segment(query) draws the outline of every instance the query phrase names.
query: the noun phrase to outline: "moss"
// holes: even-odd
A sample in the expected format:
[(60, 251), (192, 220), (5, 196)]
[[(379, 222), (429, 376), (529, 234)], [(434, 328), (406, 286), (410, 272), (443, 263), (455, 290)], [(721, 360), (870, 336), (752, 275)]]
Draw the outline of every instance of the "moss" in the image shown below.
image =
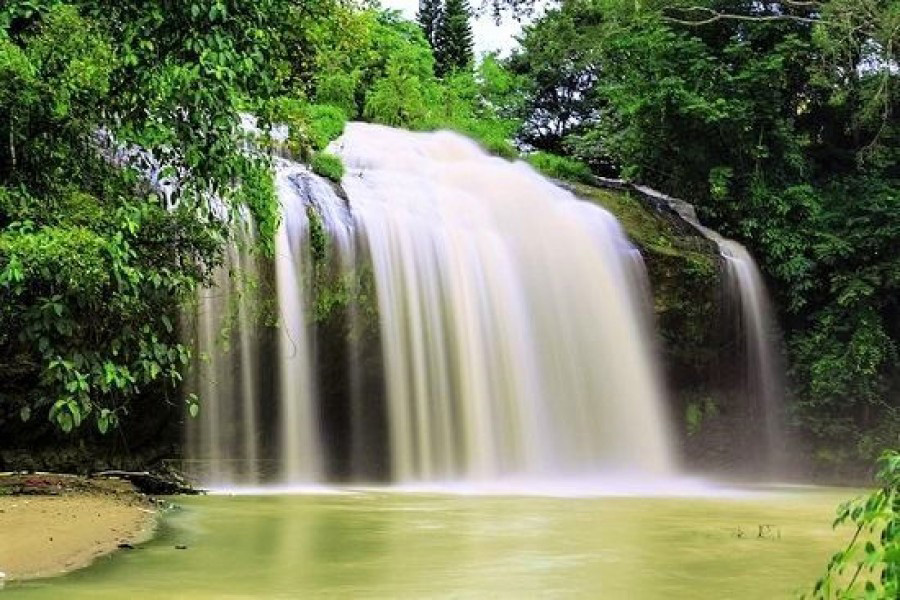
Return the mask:
[(716, 254), (713, 244), (686, 227), (674, 217), (657, 213), (628, 192), (608, 190), (582, 184), (574, 184), (576, 193), (579, 197), (599, 204), (615, 215), (632, 241), (641, 249), (653, 254), (683, 257), (693, 264), (695, 268), (715, 272)]
[(329, 240), (321, 217), (317, 209), (313, 205), (308, 205), (306, 210), (309, 226), (310, 248), (314, 265), (319, 266), (327, 260)]

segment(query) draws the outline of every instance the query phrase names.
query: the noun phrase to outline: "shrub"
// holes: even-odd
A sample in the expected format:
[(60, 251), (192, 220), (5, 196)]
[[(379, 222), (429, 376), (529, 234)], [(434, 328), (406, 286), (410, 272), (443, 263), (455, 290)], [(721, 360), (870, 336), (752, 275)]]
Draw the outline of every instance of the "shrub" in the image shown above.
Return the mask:
[(590, 168), (584, 163), (574, 159), (560, 156), (545, 152), (534, 152), (527, 157), (528, 162), (538, 170), (549, 177), (558, 179), (588, 183), (592, 183), (592, 174)]
[(855, 526), (855, 532), (847, 547), (833, 556), (828, 566), (825, 576), (818, 581), (811, 597), (815, 599), (848, 598), (897, 598), (900, 593), (900, 453), (895, 451), (885, 453), (880, 460), (878, 477), (879, 489), (869, 496), (846, 503), (839, 508), (834, 527), (850, 522)]
[(339, 183), (344, 174), (344, 166), (340, 158), (334, 155), (324, 152), (319, 152), (314, 155), (311, 162), (311, 166), (314, 173), (338, 183)]
[(468, 136), (475, 140), (488, 152), (510, 160), (518, 158), (519, 153), (510, 140), (513, 136), (513, 130), (506, 121), (496, 120), (468, 119), (451, 123), (448, 128)]
[(265, 109), (265, 116), (273, 123), (286, 125), (289, 130), (287, 148), (290, 153), (301, 160), (307, 160), (316, 151), (324, 150), (328, 144), (342, 134), (346, 125), (347, 117), (343, 110), (335, 106), (308, 103), (301, 99), (286, 97), (279, 97), (270, 102)]
[(306, 107), (306, 115), (313, 147), (317, 150), (324, 150), (329, 143), (343, 134), (347, 120), (347, 116), (343, 110), (335, 106), (314, 104)]

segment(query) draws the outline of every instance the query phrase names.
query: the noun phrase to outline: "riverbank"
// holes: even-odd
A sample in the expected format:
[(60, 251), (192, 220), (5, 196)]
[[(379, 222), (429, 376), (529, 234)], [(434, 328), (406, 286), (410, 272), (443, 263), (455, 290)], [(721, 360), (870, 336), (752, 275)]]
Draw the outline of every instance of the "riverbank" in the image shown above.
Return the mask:
[(140, 493), (128, 482), (113, 478), (87, 478), (72, 476), (42, 474), (26, 475), (0, 474), (0, 572), (4, 573), (6, 582), (58, 575), (86, 566), (99, 557), (146, 540), (152, 535), (155, 526), (156, 508), (148, 498)]

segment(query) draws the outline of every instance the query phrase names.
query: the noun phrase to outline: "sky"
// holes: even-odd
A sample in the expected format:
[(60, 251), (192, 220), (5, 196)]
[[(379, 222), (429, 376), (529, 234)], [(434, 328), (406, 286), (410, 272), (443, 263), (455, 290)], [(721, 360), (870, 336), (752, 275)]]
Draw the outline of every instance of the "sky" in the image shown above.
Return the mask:
[[(483, 53), (498, 50), (505, 54), (516, 45), (514, 37), (521, 31), (521, 24), (508, 17), (504, 18), (498, 26), (492, 17), (486, 16), (475, 21), (473, 27), (475, 38), (476, 54), (480, 55)], [(414, 19), (418, 9), (418, 0), (382, 0), (382, 5), (387, 8), (399, 9), (409, 18)], [(476, 0), (470, 4), (474, 7), (481, 3)]]

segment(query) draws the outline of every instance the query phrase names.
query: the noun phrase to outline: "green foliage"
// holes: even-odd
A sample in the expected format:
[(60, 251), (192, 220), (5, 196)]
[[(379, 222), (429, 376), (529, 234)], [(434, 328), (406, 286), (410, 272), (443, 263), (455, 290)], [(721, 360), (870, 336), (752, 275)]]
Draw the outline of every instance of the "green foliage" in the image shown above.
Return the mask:
[(527, 159), (530, 164), (547, 176), (552, 178), (570, 181), (577, 181), (585, 183), (591, 183), (593, 178), (590, 168), (586, 164), (575, 159), (540, 151), (529, 154)]
[(330, 142), (342, 135), (346, 124), (347, 118), (344, 112), (338, 107), (325, 105), (310, 105), (307, 111), (310, 127), (310, 136), (313, 142), (313, 147), (317, 150), (324, 150)]
[(4, 180), (44, 188), (53, 185), (63, 165), (84, 151), (83, 129), (96, 123), (96, 114), (109, 89), (114, 61), (109, 42), (102, 36), (70, 6), (60, 5), (49, 11), (41, 23), (30, 27), (16, 39), (0, 33), (0, 112), (10, 117), (0, 121), (0, 135), (5, 142), (0, 145), (0, 168), (5, 175)]
[(871, 435), (897, 407), (898, 293), (900, 207), (898, 123), (896, 115), (898, 13), (891, 2), (834, 0), (818, 3), (792, 3), (784, 19), (784, 3), (731, 2), (689, 3), (594, 0), (562, 3), (526, 29), (521, 48), (507, 64), (524, 82), (525, 100), (517, 107), (524, 124), (520, 138), (532, 147), (581, 160), (594, 171), (636, 180), (695, 203), (705, 221), (751, 248), (772, 283), (791, 355), (795, 423), (827, 445), (866, 438), (859, 452), (877, 451)]
[[(247, 207), (255, 218), (264, 249), (269, 249), (280, 219), (267, 156), (246, 153), (237, 110), (251, 94), (264, 99), (286, 83), (278, 38), (265, 30), (291, 13), (291, 3), (276, 0), (237, 6), (212, 0), (177, 4), (152, 0), (127, 3), (92, 0), (34, 2), (23, 0), (4, 3), (0, 10), (0, 115), (0, 214), (0, 402), (7, 413), (12, 408), (26, 422), (44, 414), (66, 433), (89, 423), (105, 434), (127, 415), (137, 398), (152, 397), (163, 403), (175, 392), (190, 356), (177, 331), (179, 305), (194, 294), (220, 260), (231, 216)], [(109, 163), (122, 160), (99, 141), (98, 131), (106, 130), (118, 143), (140, 147), (165, 166), (161, 174), (182, 179), (173, 197), (165, 201), (148, 187), (142, 166), (130, 171)]]
[(685, 420), (687, 433), (690, 437), (699, 433), (705, 420), (714, 417), (718, 414), (718, 408), (712, 398), (707, 397), (694, 402), (689, 402), (685, 410)]
[(519, 153), (512, 143), (519, 125), (516, 120), (505, 117), (498, 104), (492, 103), (489, 94), (495, 91), (488, 86), (500, 79), (500, 68), (490, 74), (497, 77), (491, 81), (478, 72), (458, 71), (444, 78), (436, 88), (437, 96), (431, 105), (427, 116), (413, 128), (425, 130), (451, 130), (473, 138), (488, 152), (510, 159), (517, 158)]
[(518, 127), (512, 106), (522, 98), (517, 79), (493, 56), (487, 57), (477, 69), (459, 68), (449, 72), (441, 79), (435, 76), (435, 57), (422, 28), (401, 19), (395, 13), (372, 10), (353, 11), (337, 8), (318, 33), (320, 51), (316, 60), (321, 72), (316, 77), (315, 102), (340, 108), (348, 118), (363, 118), (383, 124), (420, 130), (450, 129), (473, 137), (489, 151), (511, 159), (518, 155), (511, 142)]
[[(190, 350), (179, 343), (175, 326), (178, 306), (171, 298), (184, 298), (206, 276), (202, 265), (186, 268), (181, 264), (215, 248), (219, 242), (211, 232), (196, 224), (188, 212), (168, 213), (156, 201), (137, 201), (121, 198), (109, 203), (77, 192), (57, 202), (69, 212), (48, 214), (42, 201), (3, 190), (0, 216), (11, 220), (0, 235), (0, 329), (5, 369), (31, 382), (23, 396), (2, 395), (5, 401), (20, 403), (24, 420), (36, 410), (44, 411), (64, 431), (69, 432), (90, 418), (103, 434), (127, 413), (129, 399), (145, 390), (177, 385), (190, 358)], [(183, 240), (178, 244), (170, 244), (173, 232)], [(180, 247), (191, 239), (193, 248)]]
[(266, 116), (271, 122), (287, 126), (289, 131), (288, 135), (287, 148), (291, 154), (301, 160), (309, 160), (313, 153), (325, 149), (329, 143), (341, 135), (346, 125), (347, 118), (343, 110), (335, 106), (310, 104), (302, 100), (286, 97), (277, 97), (268, 103), (264, 108)]
[(498, 120), (486, 120), (478, 118), (468, 118), (455, 120), (441, 123), (440, 127), (435, 128), (452, 130), (472, 138), (482, 146), (489, 153), (511, 160), (519, 157), (519, 152), (511, 142), (516, 125), (514, 122)]
[(823, 577), (818, 581), (810, 598), (825, 600), (852, 598), (894, 599), (900, 596), (900, 452), (886, 452), (880, 460), (878, 477), (879, 489), (871, 495), (842, 505), (838, 510), (834, 526), (850, 524), (856, 527), (853, 536), (847, 547), (833, 556)]
[(312, 170), (317, 174), (333, 181), (339, 184), (344, 174), (344, 167), (343, 163), (339, 157), (325, 152), (318, 152), (313, 156), (311, 164)]
[[(358, 10), (348, 7), (335, 7), (327, 19), (313, 25), (316, 41), (314, 91), (312, 98), (316, 103), (332, 105), (342, 109), (348, 118), (358, 118), (362, 116), (385, 123), (402, 123), (422, 115), (422, 100), (431, 94), (436, 83), (434, 76), (434, 57), (420, 27), (399, 17), (396, 13), (374, 10)], [(401, 96), (391, 97), (391, 90), (413, 94), (408, 100)]]
[(373, 86), (366, 96), (364, 116), (378, 122), (394, 126), (416, 126), (424, 122), (428, 117), (430, 108), (438, 90), (433, 74), (433, 58), (427, 46), (422, 43), (402, 48), (388, 58), (384, 75), (375, 81)]
[(590, 125), (598, 104), (593, 89), (601, 75), (602, 40), (605, 36), (603, 12), (595, 2), (567, 4), (564, 9), (551, 11), (536, 24), (526, 28), (519, 48), (509, 60), (509, 68), (516, 74), (525, 93), (520, 110), (524, 123), (521, 133), (522, 140), (537, 149), (560, 154), (566, 152), (567, 137), (581, 132)]
[(433, 50), (436, 63), (436, 73), (442, 77), (450, 75), (458, 71), (468, 71), (474, 61), (474, 38), (470, 21), (473, 14), (468, 0), (424, 0), (420, 5), (417, 15), (417, 20), (422, 29), (423, 35)]

